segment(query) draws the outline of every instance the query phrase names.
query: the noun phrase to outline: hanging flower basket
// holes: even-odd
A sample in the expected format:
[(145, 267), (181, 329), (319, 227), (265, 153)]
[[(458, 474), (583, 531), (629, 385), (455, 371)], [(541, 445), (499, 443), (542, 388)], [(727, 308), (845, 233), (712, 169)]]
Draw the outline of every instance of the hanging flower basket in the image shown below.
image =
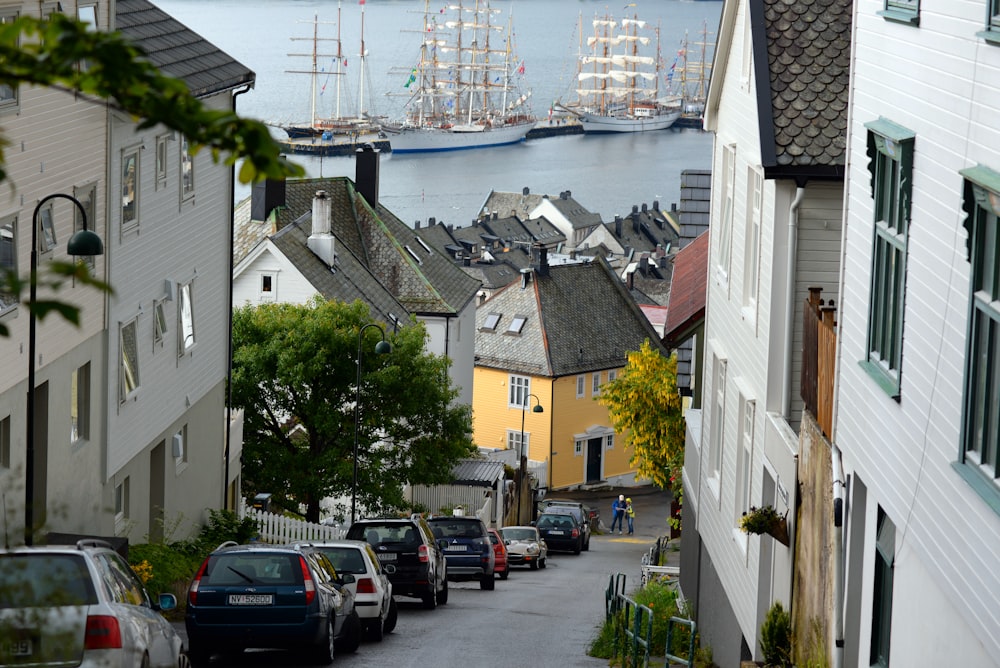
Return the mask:
[(774, 507), (769, 505), (761, 508), (751, 507), (749, 511), (743, 514), (740, 521), (740, 527), (744, 532), (762, 535), (769, 534), (784, 545), (789, 547), (789, 536), (786, 516), (778, 514)]

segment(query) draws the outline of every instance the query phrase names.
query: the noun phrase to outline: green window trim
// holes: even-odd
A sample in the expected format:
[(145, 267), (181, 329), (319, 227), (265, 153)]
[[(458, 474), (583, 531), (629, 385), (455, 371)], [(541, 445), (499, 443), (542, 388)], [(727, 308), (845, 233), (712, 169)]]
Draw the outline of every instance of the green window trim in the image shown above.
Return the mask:
[(986, 15), (985, 19), (984, 30), (976, 33), (977, 37), (981, 38), (988, 43), (1000, 46), (1000, 0), (989, 0), (986, 4)]
[(920, 12), (920, 0), (884, 0), (883, 9), (877, 12), (878, 15), (882, 16), (885, 20), (898, 23), (915, 26), (919, 26)]

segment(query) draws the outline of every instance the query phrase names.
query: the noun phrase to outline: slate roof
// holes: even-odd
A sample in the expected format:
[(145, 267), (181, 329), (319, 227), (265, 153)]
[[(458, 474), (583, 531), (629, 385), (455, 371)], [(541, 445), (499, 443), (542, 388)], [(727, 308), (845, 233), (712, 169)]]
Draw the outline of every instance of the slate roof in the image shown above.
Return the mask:
[(644, 204), (640, 207), (635, 205), (627, 216), (616, 215), (614, 221), (604, 224), (605, 228), (624, 248), (639, 251), (651, 251), (660, 246), (664, 248), (675, 247), (680, 234), (679, 226), (659, 209), (658, 205), (650, 208)]
[(682, 170), (681, 175), (681, 185), (680, 201), (677, 207), (676, 216), (680, 231), (680, 236), (678, 240), (678, 247), (683, 248), (709, 228), (710, 218), (711, 186), (712, 180), (710, 170)]
[(480, 459), (464, 459), (458, 461), (454, 466), (452, 472), (455, 479), (452, 484), (461, 484), (475, 486), (492, 487), (497, 481), (504, 478), (505, 470), (503, 462)]
[[(476, 365), (536, 376), (558, 377), (620, 367), (625, 364), (627, 352), (639, 349), (644, 340), (649, 339), (654, 348), (663, 349), (657, 334), (620, 280), (601, 257), (592, 262), (536, 268), (524, 275), (525, 280), (516, 282), (499, 291), (477, 308)], [(483, 331), (485, 321), (489, 313), (498, 313), (502, 315), (495, 331)], [(525, 322), (519, 334), (507, 332), (515, 316), (524, 316)]]
[(195, 97), (201, 97), (225, 91), (255, 82), (255, 73), (147, 0), (117, 0), (115, 13), (116, 29), (146, 52), (151, 63), (164, 73), (183, 80)]
[(602, 220), (599, 213), (592, 213), (571, 197), (571, 191), (563, 191), (557, 198), (551, 198), (547, 195), (543, 196), (543, 199), (550, 201), (556, 210), (560, 212), (570, 224), (573, 229), (587, 229), (602, 224)]
[(543, 195), (530, 193), (530, 189), (526, 187), (520, 193), (491, 191), (480, 210), (480, 217), (491, 216), (494, 212), (503, 217), (514, 215), (523, 220), (529, 217), (531, 211), (541, 203)]
[(759, 66), (756, 71), (763, 162), (766, 178), (814, 177), (843, 178), (846, 153), (847, 125), (851, 47), (852, 0), (752, 0), (749, 4), (754, 34), (754, 62), (767, 64), (766, 74)]

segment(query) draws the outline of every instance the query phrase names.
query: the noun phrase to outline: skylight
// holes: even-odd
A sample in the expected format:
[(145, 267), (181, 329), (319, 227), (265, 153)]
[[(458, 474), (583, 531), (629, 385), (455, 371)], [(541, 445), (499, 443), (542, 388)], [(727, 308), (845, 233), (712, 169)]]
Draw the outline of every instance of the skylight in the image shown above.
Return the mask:
[(507, 333), (512, 334), (520, 334), (526, 321), (526, 316), (519, 315), (515, 315), (512, 320), (507, 330)]
[(481, 328), (482, 331), (495, 331), (500, 320), (502, 314), (492, 312), (487, 314), (487, 316)]

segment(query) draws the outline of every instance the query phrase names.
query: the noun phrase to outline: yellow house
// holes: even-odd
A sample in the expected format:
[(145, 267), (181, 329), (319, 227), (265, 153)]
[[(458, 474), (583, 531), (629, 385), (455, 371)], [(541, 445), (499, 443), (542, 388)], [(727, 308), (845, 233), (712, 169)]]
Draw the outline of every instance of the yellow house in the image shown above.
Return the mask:
[(627, 352), (638, 350), (645, 339), (662, 351), (660, 339), (612, 268), (599, 256), (589, 263), (548, 266), (545, 249), (534, 249), (533, 267), (522, 271), (521, 279), (500, 290), (477, 308), (476, 358), (473, 385), (473, 439), (480, 448), (497, 450), (526, 448), (529, 467), (539, 473), (539, 486), (554, 490), (601, 482), (619, 485), (635, 484), (635, 474), (629, 463), (632, 454), (621, 434), (615, 433), (607, 409), (597, 401), (602, 385), (617, 376), (625, 366)]

